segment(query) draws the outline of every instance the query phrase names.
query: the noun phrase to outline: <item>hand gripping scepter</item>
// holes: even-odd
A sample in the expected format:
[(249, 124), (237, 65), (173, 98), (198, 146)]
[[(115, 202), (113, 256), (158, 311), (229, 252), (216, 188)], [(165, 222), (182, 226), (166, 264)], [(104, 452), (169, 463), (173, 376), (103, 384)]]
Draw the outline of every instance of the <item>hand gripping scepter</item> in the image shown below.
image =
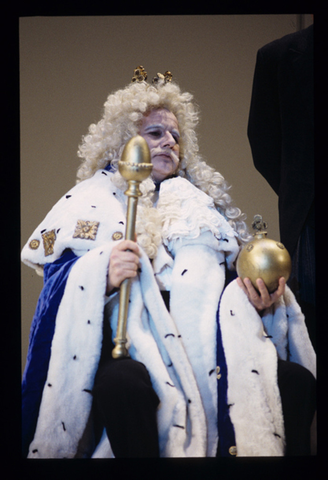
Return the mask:
[[(150, 175), (152, 168), (150, 153), (147, 143), (142, 136), (137, 135), (129, 140), (123, 151), (121, 160), (118, 163), (119, 171), (124, 179), (128, 181), (128, 190), (124, 192), (128, 197), (127, 213), (125, 239), (135, 241), (135, 228), (138, 197), (142, 195), (139, 189), (139, 184)], [(112, 357), (116, 359), (130, 356), (126, 347), (126, 329), (131, 279), (128, 278), (123, 281), (120, 288), (119, 310), (116, 337), (114, 340), (115, 346), (112, 352)]]

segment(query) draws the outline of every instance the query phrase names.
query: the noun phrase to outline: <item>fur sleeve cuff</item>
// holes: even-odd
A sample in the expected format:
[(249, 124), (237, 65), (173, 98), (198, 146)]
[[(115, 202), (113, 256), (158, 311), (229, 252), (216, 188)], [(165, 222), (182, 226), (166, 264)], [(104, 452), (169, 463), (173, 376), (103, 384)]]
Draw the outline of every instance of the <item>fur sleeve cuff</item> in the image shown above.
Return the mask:
[(305, 319), (300, 307), (296, 300), (294, 295), (288, 286), (286, 286), (285, 293), (270, 309), (266, 310), (262, 318), (263, 324), (267, 334), (274, 344), (281, 359), (293, 361), (300, 364), (309, 370), (315, 377), (316, 373), (316, 356), (312, 345), (309, 336), (305, 323)]

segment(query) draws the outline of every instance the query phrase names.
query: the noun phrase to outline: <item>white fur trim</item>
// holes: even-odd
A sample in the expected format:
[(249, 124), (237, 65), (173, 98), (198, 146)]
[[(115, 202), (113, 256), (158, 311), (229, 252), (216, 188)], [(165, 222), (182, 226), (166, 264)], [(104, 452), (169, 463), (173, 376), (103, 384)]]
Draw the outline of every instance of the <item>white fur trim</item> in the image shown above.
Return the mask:
[[(148, 258), (143, 254), (141, 258), (141, 267), (140, 282), (133, 281), (131, 287), (131, 302), (127, 321), (130, 344), (129, 352), (131, 357), (145, 364), (149, 372), (153, 386), (161, 401), (158, 413), (158, 424), (161, 456), (169, 457), (206, 456), (206, 422), (199, 390), (188, 358), (174, 321), (167, 311), (157, 286)], [(113, 302), (112, 319), (112, 330), (116, 331), (118, 305)]]
[(286, 312), (288, 319), (288, 333), (289, 357), (291, 361), (298, 363), (306, 368), (316, 377), (316, 355), (311, 342), (305, 322), (305, 318), (298, 303), (297, 303), (294, 295), (291, 290), (287, 288), (284, 296), (284, 300), (286, 305)]
[[(60, 257), (65, 249), (70, 248), (76, 255), (81, 256), (90, 250), (100, 246), (111, 240), (113, 234), (119, 232), (124, 236), (126, 217), (126, 199), (122, 191), (113, 184), (111, 180), (113, 174), (104, 170), (99, 170), (93, 177), (76, 185), (57, 202), (29, 238), (21, 253), (22, 262), (36, 269), (41, 265), (55, 261)], [(90, 239), (74, 237), (74, 234), (78, 220), (89, 221), (97, 221), (99, 225), (95, 239)], [(52, 254), (45, 256), (42, 233), (54, 231), (56, 236)], [(40, 243), (37, 249), (32, 249), (29, 244), (33, 239)]]
[(197, 384), (201, 394), (207, 422), (207, 456), (216, 456), (218, 435), (217, 428), (217, 381), (215, 372), (216, 366), (216, 319), (217, 307), (225, 280), (224, 253), (216, 251), (206, 245), (195, 242), (195, 244), (183, 246), (176, 252), (174, 268), (172, 275), (171, 306), (171, 314), (175, 321), (180, 333), (196, 378)]
[(286, 286), (284, 295), (269, 309), (265, 311), (262, 320), (267, 333), (269, 335), (277, 350), (279, 358), (297, 363), (305, 367), (316, 377), (316, 355), (309, 337), (308, 331), (305, 323), (305, 319), (300, 307), (297, 302), (294, 295), (288, 286)]
[(106, 286), (106, 276), (112, 243), (93, 250), (79, 259), (72, 268), (67, 283), (63, 298), (59, 308), (51, 351), (51, 357), (40, 409), (37, 427), (34, 439), (30, 446), (29, 458), (74, 458), (89, 417), (92, 403), (91, 391), (100, 356), (102, 339), (103, 312)]
[(237, 456), (280, 456), (284, 454), (284, 428), (279, 390), (277, 384), (277, 354), (273, 344), (264, 334), (263, 324), (260, 317), (249, 302), (247, 297), (234, 280), (228, 286), (222, 296), (220, 307), (220, 322), (225, 355), (228, 368), (228, 400), (230, 416), (235, 429), (237, 452)]

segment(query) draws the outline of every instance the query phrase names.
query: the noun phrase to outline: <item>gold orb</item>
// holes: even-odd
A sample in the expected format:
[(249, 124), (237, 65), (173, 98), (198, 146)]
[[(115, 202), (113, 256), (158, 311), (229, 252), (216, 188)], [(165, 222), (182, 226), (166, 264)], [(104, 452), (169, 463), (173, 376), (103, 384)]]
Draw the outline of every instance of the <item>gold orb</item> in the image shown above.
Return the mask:
[[(291, 272), (291, 259), (289, 253), (282, 243), (266, 237), (267, 233), (261, 227), (258, 232), (254, 235), (254, 239), (245, 245), (239, 254), (236, 265), (237, 273), (242, 279), (248, 277), (257, 290), (256, 279), (261, 278), (267, 287), (270, 294), (278, 288), (279, 277), (284, 277), (287, 282)], [(257, 220), (259, 216), (256, 216)]]

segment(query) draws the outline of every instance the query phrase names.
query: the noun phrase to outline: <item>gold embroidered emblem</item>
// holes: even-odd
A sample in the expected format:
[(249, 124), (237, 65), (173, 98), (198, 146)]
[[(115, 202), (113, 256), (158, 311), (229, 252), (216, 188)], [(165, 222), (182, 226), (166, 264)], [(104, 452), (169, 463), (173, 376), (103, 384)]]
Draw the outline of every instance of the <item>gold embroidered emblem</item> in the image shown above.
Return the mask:
[(46, 256), (52, 255), (54, 252), (54, 245), (56, 238), (55, 230), (51, 230), (42, 234), (44, 250)]
[(90, 221), (78, 220), (75, 229), (73, 236), (73, 238), (79, 238), (84, 239), (95, 240), (96, 238), (99, 222), (94, 221)]
[(30, 241), (29, 246), (31, 249), (35, 250), (39, 247), (40, 243), (40, 241), (36, 239), (34, 239)]
[(123, 233), (119, 232), (114, 232), (112, 236), (112, 240), (116, 241), (122, 239), (123, 237)]

